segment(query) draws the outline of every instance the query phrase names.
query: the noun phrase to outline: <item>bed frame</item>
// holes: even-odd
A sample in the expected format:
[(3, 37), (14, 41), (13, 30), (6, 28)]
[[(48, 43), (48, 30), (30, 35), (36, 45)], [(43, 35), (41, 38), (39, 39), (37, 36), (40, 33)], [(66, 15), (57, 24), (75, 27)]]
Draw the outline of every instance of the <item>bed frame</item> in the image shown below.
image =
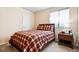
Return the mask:
[[(55, 24), (40, 24), (37, 26), (37, 30), (48, 30), (53, 31), (55, 35)], [(50, 26), (50, 30), (48, 27), (45, 26)], [(41, 29), (40, 28), (41, 26)]]

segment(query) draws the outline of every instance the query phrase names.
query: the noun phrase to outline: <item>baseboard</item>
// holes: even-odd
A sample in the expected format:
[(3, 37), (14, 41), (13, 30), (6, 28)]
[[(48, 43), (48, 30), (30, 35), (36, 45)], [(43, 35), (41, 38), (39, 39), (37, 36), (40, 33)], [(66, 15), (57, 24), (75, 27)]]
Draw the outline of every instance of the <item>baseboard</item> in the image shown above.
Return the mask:
[(9, 42), (3, 42), (5, 43), (0, 43), (0, 45), (7, 44)]

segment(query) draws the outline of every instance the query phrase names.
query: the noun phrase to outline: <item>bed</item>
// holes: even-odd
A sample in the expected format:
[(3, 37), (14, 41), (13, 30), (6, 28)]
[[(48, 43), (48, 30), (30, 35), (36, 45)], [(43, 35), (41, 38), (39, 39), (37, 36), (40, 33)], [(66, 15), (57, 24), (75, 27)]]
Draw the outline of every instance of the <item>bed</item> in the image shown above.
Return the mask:
[(53, 24), (39, 24), (36, 30), (20, 31), (19, 31), (13, 34), (10, 39), (9, 42), (9, 43), (20, 51), (27, 52), (37, 52), (43, 49), (47, 44), (55, 39), (55, 25)]

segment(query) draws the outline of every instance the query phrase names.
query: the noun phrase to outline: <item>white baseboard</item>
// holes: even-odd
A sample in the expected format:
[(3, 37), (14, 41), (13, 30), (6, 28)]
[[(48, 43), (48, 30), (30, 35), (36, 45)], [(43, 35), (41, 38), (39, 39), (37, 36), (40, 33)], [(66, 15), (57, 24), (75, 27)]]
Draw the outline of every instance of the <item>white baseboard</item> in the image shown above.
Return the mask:
[(7, 44), (9, 42), (3, 42), (5, 43), (0, 43), (0, 45)]

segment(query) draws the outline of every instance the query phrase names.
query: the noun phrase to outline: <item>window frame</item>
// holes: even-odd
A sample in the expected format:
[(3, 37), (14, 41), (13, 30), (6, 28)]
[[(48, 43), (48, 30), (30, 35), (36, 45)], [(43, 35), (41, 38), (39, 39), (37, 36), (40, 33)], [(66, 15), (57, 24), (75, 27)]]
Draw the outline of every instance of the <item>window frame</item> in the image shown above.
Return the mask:
[[(58, 12), (59, 10), (59, 12), (64, 10), (69, 9), (70, 12), (70, 9), (69, 8), (65, 8), (63, 9), (57, 10), (49, 12), (49, 23), (51, 24), (53, 23), (50, 23), (50, 14), (53, 12)], [(69, 29), (70, 27), (71, 26), (65, 27), (61, 27), (58, 25), (58, 26), (54, 28), (60, 28), (65, 29), (65, 28)], [(58, 23), (59, 24), (59, 20)], [(68, 25), (70, 25), (69, 23)], [(70, 17), (69, 18), (70, 20)]]

